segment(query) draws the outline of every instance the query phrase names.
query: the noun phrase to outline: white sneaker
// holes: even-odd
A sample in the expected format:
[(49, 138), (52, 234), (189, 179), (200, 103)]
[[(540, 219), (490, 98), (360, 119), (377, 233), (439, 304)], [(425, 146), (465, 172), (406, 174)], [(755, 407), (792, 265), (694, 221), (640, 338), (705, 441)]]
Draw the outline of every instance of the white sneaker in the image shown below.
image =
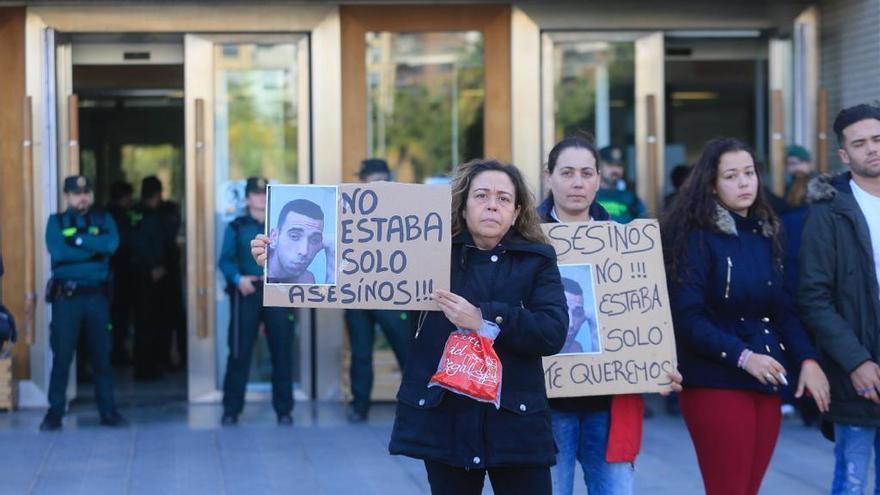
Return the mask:
[(782, 404), (781, 409), (781, 413), (783, 417), (790, 417), (794, 415), (796, 411), (794, 406), (790, 404)]

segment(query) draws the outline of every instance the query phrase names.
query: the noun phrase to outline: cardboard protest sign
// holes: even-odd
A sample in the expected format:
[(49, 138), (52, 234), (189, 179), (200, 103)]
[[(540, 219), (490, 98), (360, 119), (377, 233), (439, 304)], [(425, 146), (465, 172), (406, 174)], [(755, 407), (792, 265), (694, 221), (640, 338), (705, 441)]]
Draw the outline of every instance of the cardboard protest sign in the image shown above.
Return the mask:
[(556, 250), (569, 310), (569, 332), (561, 354), (544, 358), (545, 379), (548, 398), (670, 391), (670, 381), (666, 373), (676, 368), (675, 345), (658, 222), (654, 220), (637, 220), (627, 224), (603, 222), (543, 224), (543, 228)]
[[(451, 194), (448, 186), (378, 182), (366, 184), (345, 184), (338, 186), (272, 185), (268, 186), (267, 233), (271, 239), (266, 270), (264, 304), (268, 306), (332, 308), (439, 310), (430, 297), (435, 289), (449, 289), (451, 246)], [(328, 187), (336, 193), (331, 206), (317, 201), (315, 188), (326, 195)]]

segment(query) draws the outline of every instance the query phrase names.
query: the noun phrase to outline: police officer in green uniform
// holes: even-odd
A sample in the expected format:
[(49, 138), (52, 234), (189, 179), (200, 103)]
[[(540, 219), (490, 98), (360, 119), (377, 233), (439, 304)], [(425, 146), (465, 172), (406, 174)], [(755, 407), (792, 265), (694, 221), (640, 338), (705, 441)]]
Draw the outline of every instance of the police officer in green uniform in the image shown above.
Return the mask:
[[(371, 395), (373, 383), (373, 352), (376, 325), (382, 330), (398, 362), (400, 369), (404, 368), (408, 349), (414, 334), (413, 320), (409, 318), (409, 312), (396, 310), (380, 310), (346, 309), (345, 314), (351, 351), (350, 384), (353, 399), (347, 415), (348, 422), (359, 423), (366, 421), (371, 403)], [(362, 183), (391, 180), (391, 174), (385, 159), (363, 159), (358, 175)]]
[(609, 214), (611, 219), (619, 223), (628, 223), (637, 218), (644, 218), (646, 214), (645, 206), (635, 193), (630, 190), (624, 178), (624, 165), (623, 152), (620, 148), (613, 146), (607, 146), (599, 150), (600, 168), (602, 179), (600, 189), (597, 194), (597, 201)]
[(141, 181), (141, 201), (129, 211), (129, 227), (131, 275), (134, 282), (133, 295), (135, 324), (134, 345), (134, 378), (138, 380), (156, 380), (162, 377), (159, 364), (167, 361), (160, 354), (164, 319), (167, 309), (162, 307), (163, 300), (162, 295), (163, 280), (167, 275), (168, 246), (172, 241), (164, 219), (159, 209), (162, 197), (162, 184), (156, 176), (148, 176)]
[(126, 423), (114, 407), (113, 382), (110, 360), (111, 341), (108, 294), (109, 259), (118, 247), (119, 239), (115, 223), (109, 214), (91, 209), (93, 202), (92, 186), (85, 176), (72, 176), (65, 179), (63, 189), (68, 209), (63, 213), (51, 215), (46, 225), (46, 243), (51, 257), (52, 275), (46, 296), (53, 308), (50, 329), (50, 346), (53, 353), (53, 359), (48, 396), (50, 407), (39, 428), (44, 431), (61, 429), (66, 406), (66, 392), (71, 362), (74, 356), (80, 329), (84, 328), (87, 334), (101, 425), (120, 426)]
[(263, 270), (255, 262), (250, 251), (250, 241), (265, 231), (266, 201), (266, 179), (252, 177), (247, 179), (245, 190), (247, 214), (237, 218), (227, 226), (218, 265), (226, 280), (231, 302), (230, 327), (228, 340), (229, 352), (224, 383), (223, 413), (222, 425), (235, 425), (244, 406), (244, 397), (249, 374), (252, 351), (256, 341), (260, 322), (265, 323), (265, 330), (272, 363), (272, 400), (279, 424), (288, 425), (292, 423), (291, 411), (294, 405), (292, 389), (292, 350), (294, 331), (294, 317), (291, 308), (263, 307)]

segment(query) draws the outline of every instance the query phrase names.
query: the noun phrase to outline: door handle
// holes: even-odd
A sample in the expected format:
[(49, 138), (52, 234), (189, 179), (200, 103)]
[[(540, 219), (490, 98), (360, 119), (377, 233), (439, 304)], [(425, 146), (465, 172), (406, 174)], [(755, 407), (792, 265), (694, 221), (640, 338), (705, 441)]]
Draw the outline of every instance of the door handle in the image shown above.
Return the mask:
[(658, 167), (659, 165), (659, 154), (657, 134), (658, 128), (656, 95), (649, 93), (646, 97), (647, 149), (647, 160), (648, 180), (649, 184), (648, 191), (648, 196), (646, 199), (650, 214), (656, 217), (659, 211), (659, 207), (657, 199), (659, 195), (658, 192), (660, 188)]
[(195, 179), (196, 199), (196, 209), (197, 213), (195, 221), (196, 239), (196, 264), (197, 334), (198, 338), (203, 339), (208, 338), (210, 331), (208, 327), (208, 298), (209, 294), (207, 265), (209, 257), (207, 250), (207, 231), (205, 219), (210, 211), (206, 202), (206, 186), (205, 114), (205, 104), (204, 99), (198, 97), (195, 101), (195, 162), (196, 175)]
[(68, 96), (68, 140), (67, 144), (68, 148), (68, 175), (80, 175), (79, 140), (78, 113), (78, 95), (72, 94)]
[(33, 345), (35, 341), (35, 329), (34, 320), (36, 309), (35, 271), (33, 193), (33, 119), (32, 96), (26, 96), (23, 101), (23, 129), (22, 152), (23, 219), (24, 277), (24, 313), (23, 332), (27, 345)]

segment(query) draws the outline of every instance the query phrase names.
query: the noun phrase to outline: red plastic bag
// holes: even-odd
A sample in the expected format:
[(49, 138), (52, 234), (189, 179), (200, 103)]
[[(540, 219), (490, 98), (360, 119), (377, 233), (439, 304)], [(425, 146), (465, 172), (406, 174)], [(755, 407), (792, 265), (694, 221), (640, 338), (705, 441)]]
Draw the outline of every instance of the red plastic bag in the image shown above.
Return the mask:
[(501, 364), (493, 347), (493, 339), (472, 332), (454, 331), (448, 338), (436, 372), (427, 386), (439, 386), (481, 402), (493, 403), (497, 410), (500, 406), (500, 399), (502, 372)]

